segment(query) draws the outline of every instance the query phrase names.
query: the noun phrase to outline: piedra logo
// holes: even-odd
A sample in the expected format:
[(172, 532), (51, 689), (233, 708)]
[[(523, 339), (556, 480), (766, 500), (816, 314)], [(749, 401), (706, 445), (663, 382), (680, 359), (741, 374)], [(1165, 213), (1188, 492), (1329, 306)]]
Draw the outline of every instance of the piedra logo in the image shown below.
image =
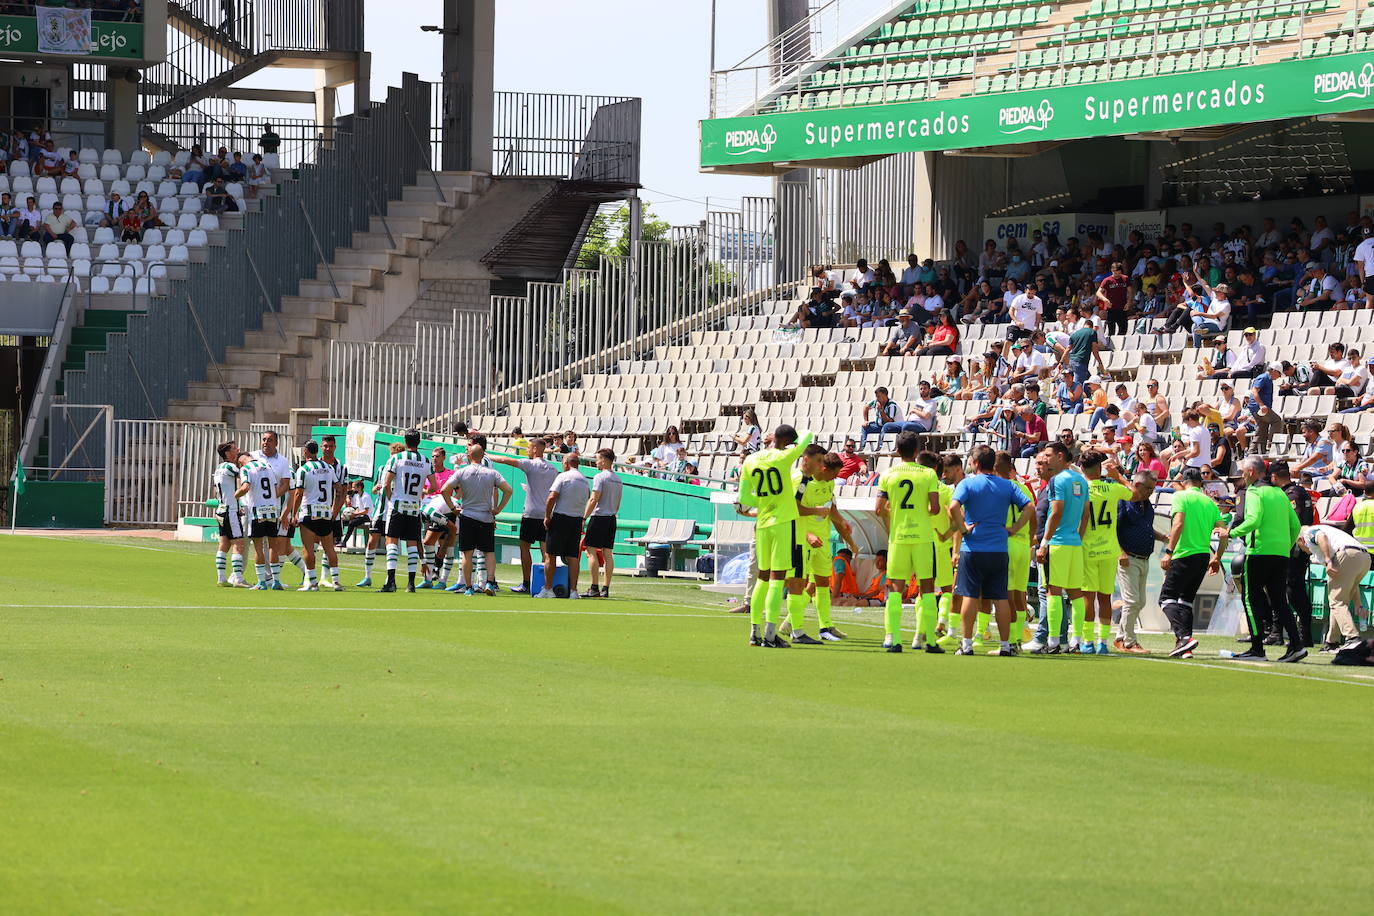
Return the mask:
[(1038, 106), (1024, 106), (1004, 107), (999, 110), (998, 122), (1003, 134), (1014, 134), (1029, 131), (1045, 131), (1055, 115), (1054, 109), (1047, 99), (1042, 99)]
[(727, 131), (725, 135), (725, 144), (727, 155), (742, 155), (752, 153), (768, 153), (777, 140), (777, 133), (773, 125), (769, 124), (760, 129), (744, 129)]
[(1331, 103), (1346, 99), (1362, 99), (1369, 98), (1374, 84), (1374, 63), (1365, 63), (1358, 73), (1353, 70), (1328, 71), (1314, 74), (1313, 81), (1314, 99), (1320, 103)]

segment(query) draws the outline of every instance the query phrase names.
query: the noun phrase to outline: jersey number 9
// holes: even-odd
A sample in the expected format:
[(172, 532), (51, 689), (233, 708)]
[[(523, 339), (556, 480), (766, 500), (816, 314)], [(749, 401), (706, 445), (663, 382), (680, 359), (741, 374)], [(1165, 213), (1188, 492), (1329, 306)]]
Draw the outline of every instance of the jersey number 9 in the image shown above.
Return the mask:
[(263, 477), (259, 479), (263, 493), (263, 498), (266, 500), (270, 500), (273, 496), (271, 481), (269, 477)]

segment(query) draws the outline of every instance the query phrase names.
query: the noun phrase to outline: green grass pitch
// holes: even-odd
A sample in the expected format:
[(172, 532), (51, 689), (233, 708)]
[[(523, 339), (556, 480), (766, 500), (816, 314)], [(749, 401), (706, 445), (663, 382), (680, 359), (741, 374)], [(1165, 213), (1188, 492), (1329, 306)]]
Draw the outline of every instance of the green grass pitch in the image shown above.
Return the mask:
[[(1356, 905), (1371, 843), (1368, 712), (1374, 678), (1318, 660), (1287, 668), (1220, 662), (1212, 640), (1194, 662), (1086, 657), (996, 659), (880, 653), (874, 616), (836, 609), (845, 644), (780, 652), (746, 647), (747, 621), (687, 583), (619, 581), (616, 599), (580, 602), (371, 593), (266, 593), (214, 589), (210, 546), (148, 541), (1, 536), (0, 567), (0, 904), (6, 912), (673, 912), (1312, 912)], [(349, 558), (345, 583), (357, 581), (361, 560)]]

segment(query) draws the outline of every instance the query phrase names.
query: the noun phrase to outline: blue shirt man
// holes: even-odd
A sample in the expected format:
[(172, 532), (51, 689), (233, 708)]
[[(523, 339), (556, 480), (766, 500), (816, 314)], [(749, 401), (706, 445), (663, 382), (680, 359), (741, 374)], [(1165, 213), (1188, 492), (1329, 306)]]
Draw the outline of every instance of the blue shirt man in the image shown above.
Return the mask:
[(1273, 405), (1274, 385), (1270, 374), (1267, 370), (1255, 377), (1251, 386), (1251, 394), (1247, 402), (1247, 406), (1252, 412), (1257, 410), (1260, 405), (1271, 409)]
[(1009, 505), (1020, 509), (1031, 502), (1014, 482), (998, 476), (980, 473), (965, 478), (956, 486), (952, 498), (963, 507), (965, 522), (970, 529), (962, 540), (961, 553), (978, 552), (1006, 553), (1008, 541), (1006, 522)]

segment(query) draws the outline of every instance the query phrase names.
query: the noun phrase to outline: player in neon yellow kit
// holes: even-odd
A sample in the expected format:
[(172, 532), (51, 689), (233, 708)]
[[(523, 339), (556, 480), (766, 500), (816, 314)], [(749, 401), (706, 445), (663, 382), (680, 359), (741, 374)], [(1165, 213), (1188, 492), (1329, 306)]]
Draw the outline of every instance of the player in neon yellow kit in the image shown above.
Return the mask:
[(796, 542), (795, 524), (799, 516), (795, 492), (791, 484), (791, 467), (813, 438), (811, 432), (798, 433), (793, 426), (783, 424), (773, 432), (773, 446), (750, 455), (743, 463), (737, 505), (756, 509), (755, 536), (755, 552), (759, 573), (750, 601), (751, 631), (750, 644), (774, 648), (790, 645), (777, 634), (785, 593), (785, 581), (792, 566), (793, 549)]
[[(1015, 536), (1008, 539), (1008, 592), (1013, 624), (1012, 650), (1014, 654), (1019, 651), (1021, 629), (1025, 624), (1027, 612), (1027, 596), (1032, 551), (1035, 534), (1035, 525), (1029, 523)], [(998, 451), (995, 470), (998, 475), (1013, 481), (1031, 501), (1033, 507), (1036, 497), (1030, 487), (1017, 476), (1012, 455), (1005, 451)], [(1010, 527), (1015, 521), (1014, 512), (1009, 511), (1007, 523)]]
[[(918, 620), (919, 627), (911, 648), (920, 649), (925, 641), (935, 640), (941, 628), (939, 621), (945, 620), (945, 634), (938, 642), (943, 646), (948, 639), (956, 646), (961, 625), (958, 621), (958, 609), (953, 593), (955, 575), (953, 558), (957, 555), (961, 541), (960, 535), (952, 529), (949, 508), (954, 488), (965, 477), (963, 457), (955, 455), (938, 456), (928, 451), (921, 451), (917, 460), (934, 470), (940, 480), (939, 489), (941, 514), (932, 520), (935, 533), (935, 587), (937, 594), (937, 617), (931, 630), (927, 632), (924, 620)], [(979, 633), (985, 628), (980, 623)]]
[[(887, 578), (890, 589), (886, 601), (884, 649), (893, 653), (901, 653), (901, 617), (902, 595), (913, 575), (919, 580), (921, 622), (929, 621), (929, 631), (933, 634), (937, 608), (935, 588), (935, 535), (933, 519), (940, 514), (939, 480), (934, 471), (916, 461), (920, 441), (915, 433), (902, 433), (897, 440), (897, 451), (901, 462), (884, 472), (880, 479), (876, 513), (888, 526)], [(944, 653), (933, 639), (924, 646), (927, 652)]]
[[(799, 502), (799, 515), (792, 577), (787, 580), (788, 623), (794, 645), (818, 645), (825, 641), (840, 641), (845, 635), (834, 627), (831, 617), (830, 579), (832, 571), (830, 544), (832, 524), (854, 553), (858, 552), (848, 524), (840, 515), (834, 504), (834, 483), (843, 466), (843, 458), (813, 443), (804, 450), (800, 470), (793, 472), (793, 486)], [(808, 599), (806, 590), (808, 577), (814, 586), (820, 638), (813, 638), (805, 633), (804, 614)]]
[[(1079, 619), (1074, 620), (1076, 635), (1080, 637), (1080, 653), (1110, 655), (1112, 616), (1112, 598), (1121, 551), (1116, 530), (1119, 501), (1133, 499), (1133, 491), (1114, 462), (1104, 452), (1088, 449), (1080, 454), (1079, 465), (1089, 483), (1088, 508), (1083, 521), (1082, 538), (1084, 557), (1083, 589), (1085, 601), (1085, 618), (1081, 628)], [(1112, 479), (1103, 478), (1104, 469)], [(1094, 619), (1097, 632), (1094, 640)]]

